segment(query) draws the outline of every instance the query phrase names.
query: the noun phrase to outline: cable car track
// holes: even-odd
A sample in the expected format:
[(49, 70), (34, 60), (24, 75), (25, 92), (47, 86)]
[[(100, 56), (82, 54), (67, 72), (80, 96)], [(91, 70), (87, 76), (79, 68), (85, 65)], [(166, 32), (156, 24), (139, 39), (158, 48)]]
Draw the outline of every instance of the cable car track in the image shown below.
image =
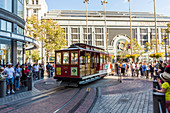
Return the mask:
[(0, 110), (0, 111), (3, 110), (10, 108), (14, 108), (6, 112), (9, 113), (7, 112), (11, 112), (13, 111), (21, 108), (27, 105), (35, 103), (41, 101), (50, 97), (50, 95), (52, 95), (56, 93), (58, 91), (62, 91), (64, 92), (59, 92), (59, 94), (62, 94), (67, 92), (73, 89), (69, 89), (65, 87), (60, 86), (60, 87), (55, 88), (47, 91), (41, 94), (39, 94), (32, 96), (19, 100), (13, 102), (8, 104), (5, 104), (5, 107), (1, 107)]

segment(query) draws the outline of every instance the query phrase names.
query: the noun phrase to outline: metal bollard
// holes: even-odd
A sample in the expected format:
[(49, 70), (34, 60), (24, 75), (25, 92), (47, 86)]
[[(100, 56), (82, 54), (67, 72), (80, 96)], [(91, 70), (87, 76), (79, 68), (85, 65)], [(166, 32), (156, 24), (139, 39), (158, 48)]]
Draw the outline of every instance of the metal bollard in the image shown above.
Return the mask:
[(41, 78), (41, 70), (39, 70), (38, 77), (39, 81)]
[(156, 92), (154, 92), (153, 95), (153, 113), (166, 113), (166, 107), (165, 98), (165, 94)]
[(28, 91), (31, 90), (32, 90), (32, 76), (30, 76), (26, 79), (28, 79), (28, 84), (27, 82), (28, 86)]
[(49, 78), (51, 78), (51, 70), (49, 70)]
[(6, 96), (6, 80), (0, 80), (0, 97), (2, 97)]

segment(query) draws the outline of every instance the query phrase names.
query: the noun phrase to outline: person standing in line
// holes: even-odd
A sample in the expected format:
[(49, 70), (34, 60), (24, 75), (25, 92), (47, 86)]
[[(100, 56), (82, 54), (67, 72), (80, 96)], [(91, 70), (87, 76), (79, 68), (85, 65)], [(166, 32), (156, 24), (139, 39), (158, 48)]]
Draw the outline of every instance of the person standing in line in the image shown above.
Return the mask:
[(50, 66), (49, 61), (46, 66), (48, 77), (50, 77)]
[(124, 77), (125, 75), (125, 71), (126, 65), (124, 61), (123, 60), (122, 67), (122, 71)]
[(156, 65), (154, 65), (155, 75), (158, 76), (158, 72), (159, 66), (158, 60), (157, 62), (156, 60), (154, 64)]
[(35, 80), (37, 80), (38, 76), (39, 68), (38, 63), (36, 63), (33, 68), (33, 69), (35, 73)]
[(154, 65), (152, 64), (150, 64), (150, 71), (151, 79), (154, 78)]
[(15, 86), (16, 90), (19, 90), (20, 83), (21, 73), (21, 69), (18, 64), (15, 66)]
[(132, 62), (132, 76), (135, 76), (135, 64), (136, 63)]
[(137, 76), (138, 78), (139, 74), (139, 70), (140, 66), (138, 62), (136, 64), (136, 68), (135, 68)]
[(10, 84), (11, 86), (11, 92), (14, 93), (15, 93), (14, 88), (13, 84), (14, 86), (14, 78), (15, 74), (14, 76), (15, 73), (14, 68), (10, 67), (13, 65), (10, 63), (8, 63), (8, 68), (7, 66), (4, 70), (4, 73), (8, 74), (7, 75), (6, 79), (7, 87), (7, 91), (8, 89), (7, 94), (10, 94)]
[(146, 70), (147, 66), (146, 68), (146, 63), (143, 63), (142, 68), (142, 72), (144, 77), (146, 77)]

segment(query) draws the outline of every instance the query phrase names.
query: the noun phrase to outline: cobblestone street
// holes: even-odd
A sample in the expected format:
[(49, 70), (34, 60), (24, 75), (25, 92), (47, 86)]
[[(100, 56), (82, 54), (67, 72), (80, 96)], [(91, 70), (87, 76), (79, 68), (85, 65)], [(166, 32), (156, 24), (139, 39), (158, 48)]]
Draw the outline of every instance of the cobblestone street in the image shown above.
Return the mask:
[(153, 111), (153, 106), (152, 87), (152, 83), (151, 81), (136, 79), (138, 78), (124, 78), (122, 83), (120, 84), (115, 85), (107, 87), (101, 87), (100, 89), (101, 93), (99, 96), (94, 108), (93, 107), (92, 113), (152, 113)]

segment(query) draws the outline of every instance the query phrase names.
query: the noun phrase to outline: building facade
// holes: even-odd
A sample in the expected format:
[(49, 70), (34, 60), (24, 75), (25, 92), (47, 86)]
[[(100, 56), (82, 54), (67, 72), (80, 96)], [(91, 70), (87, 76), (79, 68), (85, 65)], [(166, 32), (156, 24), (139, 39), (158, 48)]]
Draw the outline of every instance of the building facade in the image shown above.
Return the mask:
[(44, 14), (47, 13), (48, 9), (48, 7), (45, 0), (26, 0), (26, 15), (27, 17), (31, 17), (32, 15), (37, 16), (38, 19), (42, 19), (40, 18), (44, 17)]
[[(36, 16), (38, 20), (41, 20), (47, 12), (48, 11), (48, 7), (45, 0), (27, 0), (26, 3), (26, 17)], [(43, 45), (42, 44), (40, 40), (39, 43), (40, 45), (38, 50), (40, 54), (41, 59), (43, 56), (43, 62), (46, 62), (46, 59), (45, 54), (46, 56), (45, 51), (44, 47), (42, 50)], [(39, 62), (41, 62), (40, 59)]]
[(18, 61), (20, 64), (25, 63), (25, 57), (24, 59), (25, 50), (28, 50), (33, 49), (38, 47), (38, 43), (36, 40), (26, 36), (24, 36), (24, 29), (25, 25), (24, 16), (24, 4), (23, 0), (1, 0), (0, 5), (0, 66), (5, 65), (5, 64), (10, 62), (14, 64), (13, 65), (17, 64)]
[[(70, 10), (51, 10), (42, 18), (45, 19), (52, 19), (55, 21), (57, 21), (60, 26), (65, 29), (66, 35), (66, 40), (68, 41), (67, 46), (69, 46), (74, 43), (86, 43), (86, 11)], [(130, 27), (129, 12), (128, 12), (106, 11), (107, 29), (108, 48), (109, 52), (110, 53), (114, 54), (116, 57), (118, 54), (120, 50), (121, 52), (121, 43), (126, 41), (130, 41)], [(153, 13), (145, 12), (132, 12), (132, 37), (136, 39), (139, 45), (143, 48), (145, 48), (145, 43), (147, 42), (151, 42), (151, 40), (155, 39), (155, 30), (154, 15)], [(106, 48), (106, 40), (105, 31), (104, 16), (104, 12), (102, 11), (89, 11), (88, 14), (88, 44), (89, 44), (107, 49)], [(161, 15), (157, 15), (157, 36), (160, 43), (163, 42), (163, 38), (165, 34), (165, 33), (160, 32), (162, 28), (166, 28), (168, 23), (170, 22), (170, 17), (165, 16)], [(160, 46), (162, 47), (159, 47), (159, 52), (164, 52), (164, 46)], [(167, 42), (168, 46), (170, 44), (170, 40), (168, 37)], [(168, 36), (169, 38), (169, 33)]]

